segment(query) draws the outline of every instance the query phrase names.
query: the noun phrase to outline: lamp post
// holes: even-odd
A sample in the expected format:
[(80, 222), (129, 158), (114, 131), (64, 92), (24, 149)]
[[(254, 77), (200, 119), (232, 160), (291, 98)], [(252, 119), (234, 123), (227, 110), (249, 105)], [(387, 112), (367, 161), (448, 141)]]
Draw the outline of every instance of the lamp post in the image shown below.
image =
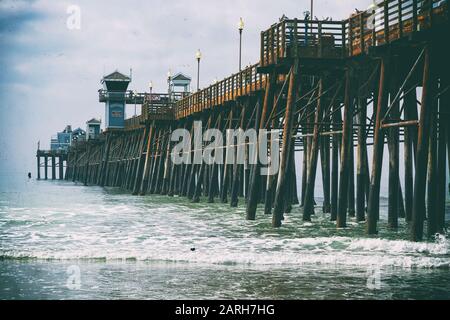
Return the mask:
[(136, 117), (137, 109), (136, 105), (137, 91), (135, 90), (133, 90), (134, 102), (134, 117)]
[(311, 19), (312, 21), (314, 17), (313, 12), (314, 4), (314, 0), (311, 0), (310, 9)]
[(199, 80), (200, 66), (200, 62), (202, 55), (200, 49), (198, 49), (196, 53), (196, 57), (198, 66), (197, 71), (197, 91), (199, 91)]
[[(152, 89), (153, 85), (151, 80), (149, 83), (149, 90), (150, 94), (149, 95), (149, 100), (150, 98), (149, 102), (150, 110), (152, 106), (152, 99), (153, 101), (152, 94)], [(147, 111), (149, 111), (148, 109)]]
[(239, 71), (241, 71), (242, 70), (241, 65), (241, 60), (242, 54), (241, 56), (242, 48), (242, 32), (244, 28), (244, 22), (242, 18), (243, 17), (241, 17), (238, 23), (239, 37)]
[(167, 74), (168, 91), (169, 99), (169, 103), (171, 100), (171, 78), (172, 76), (170, 68)]

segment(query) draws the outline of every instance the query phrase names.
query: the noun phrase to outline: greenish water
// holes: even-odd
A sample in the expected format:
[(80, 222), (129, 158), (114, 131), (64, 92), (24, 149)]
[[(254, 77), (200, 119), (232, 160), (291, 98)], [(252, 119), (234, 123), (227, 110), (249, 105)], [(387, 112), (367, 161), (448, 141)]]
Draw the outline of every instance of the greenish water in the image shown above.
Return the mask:
[[(190, 203), (183, 198), (149, 195), (144, 197), (134, 196), (116, 189), (83, 186), (63, 181), (36, 181), (10, 175), (0, 179), (0, 299), (202, 299), (222, 298), (301, 299), (450, 299), (450, 242), (443, 236), (432, 242), (414, 243), (407, 241), (407, 226), (402, 222), (398, 232), (387, 231), (385, 219), (386, 200), (381, 201), (380, 236), (371, 238), (364, 235), (364, 225), (350, 220), (348, 228), (337, 230), (332, 222), (318, 210), (311, 223), (301, 221), (301, 208), (296, 208), (287, 216), (281, 229), (271, 228), (271, 218), (258, 212), (257, 221), (246, 221), (244, 205), (234, 209), (225, 204)], [(75, 273), (76, 281), (70, 282)]]

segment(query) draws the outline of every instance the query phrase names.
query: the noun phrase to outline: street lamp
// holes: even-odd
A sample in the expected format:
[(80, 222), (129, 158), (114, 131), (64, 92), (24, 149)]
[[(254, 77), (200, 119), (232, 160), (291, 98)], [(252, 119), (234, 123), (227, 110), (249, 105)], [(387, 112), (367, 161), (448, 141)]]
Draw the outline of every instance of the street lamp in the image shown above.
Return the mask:
[(149, 97), (150, 101), (149, 104), (151, 108), (152, 105), (152, 99), (153, 101), (152, 95), (152, 91), (153, 85), (152, 81), (150, 81), (148, 87), (149, 85), (149, 90), (150, 92)]
[(311, 0), (310, 8), (311, 20), (313, 20), (314, 14), (313, 16), (314, 1), (315, 0)]
[(137, 91), (135, 90), (133, 90), (134, 102), (134, 117), (136, 117), (137, 109), (136, 105)]
[(198, 62), (197, 79), (197, 91), (199, 91), (199, 80), (200, 66), (200, 62), (202, 55), (200, 49), (198, 49), (195, 56), (196, 56), (197, 62)]
[(243, 70), (242, 69), (241, 66), (241, 61), (242, 39), (242, 32), (244, 28), (244, 22), (242, 18), (243, 17), (241, 17), (238, 23), (239, 37), (240, 38), (239, 43), (239, 71)]
[(167, 78), (168, 88), (169, 102), (171, 99), (171, 82), (172, 74), (170, 68), (167, 74)]

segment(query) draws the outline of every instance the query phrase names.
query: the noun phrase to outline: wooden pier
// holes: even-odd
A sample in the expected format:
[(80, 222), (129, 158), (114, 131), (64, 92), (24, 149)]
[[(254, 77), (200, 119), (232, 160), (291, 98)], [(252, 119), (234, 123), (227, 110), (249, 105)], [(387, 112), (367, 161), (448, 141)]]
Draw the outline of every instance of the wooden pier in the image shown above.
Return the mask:
[[(66, 167), (67, 159), (67, 151), (63, 150), (37, 150), (36, 156), (37, 162), (37, 179), (40, 180), (41, 178), (41, 168), (44, 167), (44, 179), (47, 180), (49, 176), (48, 173), (49, 160), (50, 160), (51, 170), (51, 179), (54, 180), (58, 179), (63, 181), (64, 177), (64, 168)], [(55, 173), (58, 168), (58, 175)]]
[[(372, 12), (360, 12), (343, 21), (317, 21), (293, 19), (282, 20), (261, 33), (260, 62), (175, 102), (156, 103), (148, 96), (139, 97), (143, 115), (126, 120), (125, 129), (107, 131), (98, 139), (78, 143), (69, 149), (65, 179), (96, 185), (121, 187), (136, 195), (155, 194), (183, 196), (196, 203), (201, 200), (246, 206), (246, 219), (255, 219), (257, 214), (271, 214), (273, 227), (280, 227), (286, 213), (296, 204), (303, 207), (303, 220), (310, 221), (316, 207), (314, 194), (317, 167), (321, 166), (324, 201), (322, 209), (339, 228), (346, 228), (348, 219), (366, 222), (368, 234), (376, 234), (378, 230), (381, 174), (383, 169), (389, 172), (388, 227), (397, 230), (399, 219), (405, 219), (411, 229), (411, 240), (420, 241), (424, 236), (424, 220), (428, 221), (425, 236), (431, 237), (445, 229), (445, 206), (446, 168), (449, 155), (450, 132), (449, 47), (448, 1), (428, 0), (387, 0), (377, 2)], [(280, 167), (277, 175), (260, 175), (260, 164), (173, 164), (170, 158), (172, 145), (171, 132), (180, 127), (192, 132), (195, 120), (202, 120), (204, 128), (218, 128), (225, 134), (227, 129), (280, 129)], [(294, 152), (303, 152), (303, 163), (295, 165)], [(388, 168), (382, 168), (383, 156), (389, 158)], [(297, 176), (301, 176), (301, 193), (297, 189)], [(400, 159), (399, 144), (403, 144), (404, 158)], [(400, 176), (400, 166), (404, 167), (405, 176)], [(383, 155), (385, 144), (389, 154)]]

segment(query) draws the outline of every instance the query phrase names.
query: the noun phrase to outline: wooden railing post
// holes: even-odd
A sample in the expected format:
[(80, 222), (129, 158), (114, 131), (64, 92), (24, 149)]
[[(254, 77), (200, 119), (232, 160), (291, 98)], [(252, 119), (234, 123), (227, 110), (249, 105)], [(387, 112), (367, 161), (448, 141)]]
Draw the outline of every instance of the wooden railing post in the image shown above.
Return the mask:
[(384, 17), (384, 37), (385, 43), (389, 43), (389, 1), (385, 0), (387, 1), (384, 1), (384, 7), (383, 11)]
[(274, 32), (274, 28), (272, 27), (269, 32), (269, 36), (270, 54), (270, 64), (271, 64), (275, 63), (274, 54), (275, 54), (274, 49), (274, 38), (273, 34)]
[(429, 28), (431, 28), (433, 24), (433, 6), (434, 0), (430, 0), (429, 3), (430, 6), (429, 11), (429, 22), (430, 20), (429, 25), (430, 23)]
[(413, 32), (417, 31), (418, 19), (417, 13), (418, 9), (418, 5), (417, 4), (418, 0), (412, 0), (412, 11), (413, 16), (412, 29)]
[(286, 43), (286, 21), (283, 20), (282, 25), (282, 34), (281, 39), (282, 43), (281, 48), (281, 55), (284, 59), (286, 56), (285, 57)]
[(403, 27), (402, 10), (402, 1), (400, 0), (398, 2), (398, 22), (399, 34), (399, 38), (402, 38), (403, 34)]
[(295, 17), (294, 22), (293, 33), (294, 31), (293, 38), (293, 46), (291, 50), (293, 50), (293, 54), (294, 58), (297, 58), (297, 54), (298, 38), (298, 19), (296, 18)]
[(266, 65), (265, 54), (265, 47), (264, 38), (265, 32), (261, 32), (260, 49), (260, 62), (261, 66), (265, 66)]
[(371, 38), (372, 36), (372, 41), (371, 45), (372, 47), (376, 46), (377, 42), (376, 27), (375, 25), (376, 21), (376, 11), (375, 8), (371, 14), (373, 15), (372, 20), (373, 18), (372, 27), (372, 33)]
[(235, 96), (234, 88), (235, 84), (235, 76), (233, 75), (230, 80), (231, 80), (231, 99), (233, 100)]
[(342, 43), (343, 57), (346, 57), (346, 26), (346, 21), (345, 19), (342, 23)]
[(322, 21), (319, 21), (318, 24), (318, 56), (319, 58), (322, 57), (323, 53), (322, 40)]
[(349, 21), (349, 30), (348, 34), (349, 48), (349, 56), (352, 56), (353, 54), (353, 23), (353, 18), (350, 18)]
[(365, 51), (365, 43), (364, 32), (365, 34), (364, 25), (364, 12), (363, 12), (361, 13), (360, 14), (360, 41), (361, 53), (364, 53)]
[(278, 58), (280, 54), (280, 48), (279, 43), (280, 39), (279, 34), (279, 28), (280, 24), (278, 24), (274, 27), (275, 33), (275, 40), (274, 45), (276, 54), (275, 57), (275, 63), (278, 63)]

